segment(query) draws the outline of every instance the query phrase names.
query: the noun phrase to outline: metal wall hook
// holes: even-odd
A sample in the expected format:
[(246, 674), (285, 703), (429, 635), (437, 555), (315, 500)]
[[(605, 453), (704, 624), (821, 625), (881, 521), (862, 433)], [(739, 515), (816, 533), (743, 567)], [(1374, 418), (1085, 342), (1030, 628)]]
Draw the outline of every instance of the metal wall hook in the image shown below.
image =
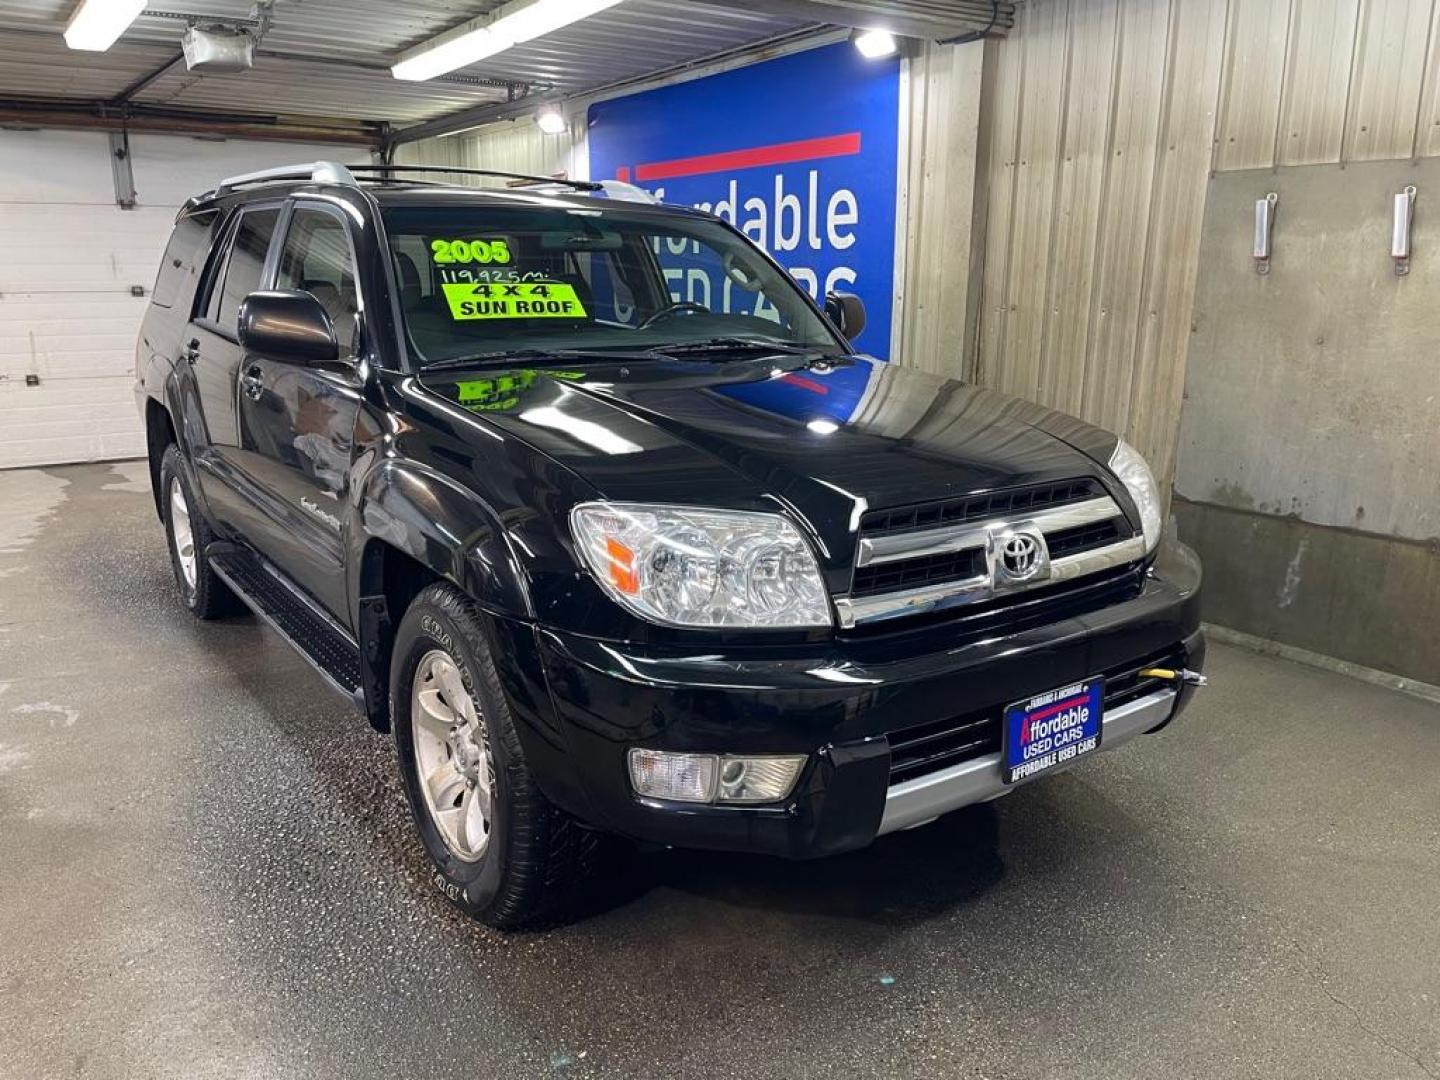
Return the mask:
[(1413, 215), (1413, 208), (1417, 191), (1415, 185), (1409, 185), (1393, 197), (1391, 255), (1394, 260), (1394, 272), (1402, 277), (1410, 272), (1410, 238)]
[(1270, 192), (1263, 198), (1256, 201), (1255, 208), (1253, 249), (1252, 254), (1255, 261), (1256, 272), (1262, 275), (1269, 274), (1275, 212), (1278, 201), (1278, 193)]

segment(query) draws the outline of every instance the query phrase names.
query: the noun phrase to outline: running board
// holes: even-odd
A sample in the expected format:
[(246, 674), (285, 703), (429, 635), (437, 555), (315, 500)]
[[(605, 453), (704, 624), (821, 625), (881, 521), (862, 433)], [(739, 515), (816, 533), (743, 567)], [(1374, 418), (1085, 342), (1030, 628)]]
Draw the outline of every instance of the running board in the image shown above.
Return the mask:
[(261, 619), (315, 668), (325, 681), (363, 711), (365, 707), (359, 649), (347, 633), (277, 569), (257, 555), (237, 545), (218, 542), (206, 548), (207, 561), (218, 577)]

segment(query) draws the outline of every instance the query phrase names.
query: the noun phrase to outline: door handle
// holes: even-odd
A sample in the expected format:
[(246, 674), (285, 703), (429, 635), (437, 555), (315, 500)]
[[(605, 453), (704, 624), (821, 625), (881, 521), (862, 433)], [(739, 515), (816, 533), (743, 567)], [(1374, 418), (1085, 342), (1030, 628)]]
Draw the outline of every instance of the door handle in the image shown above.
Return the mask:
[(251, 399), (258, 401), (263, 394), (262, 369), (259, 365), (253, 365), (246, 369), (240, 380), (243, 392)]

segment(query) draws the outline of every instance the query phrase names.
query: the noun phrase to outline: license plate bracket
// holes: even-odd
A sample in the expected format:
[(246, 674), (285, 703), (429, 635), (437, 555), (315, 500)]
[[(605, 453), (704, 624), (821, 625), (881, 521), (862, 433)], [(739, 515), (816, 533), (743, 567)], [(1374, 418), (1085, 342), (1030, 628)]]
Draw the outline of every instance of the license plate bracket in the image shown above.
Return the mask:
[(1103, 733), (1104, 678), (1092, 677), (1005, 707), (1004, 716), (1002, 766), (1002, 782), (1009, 784), (1069, 765), (1079, 757), (1098, 750)]

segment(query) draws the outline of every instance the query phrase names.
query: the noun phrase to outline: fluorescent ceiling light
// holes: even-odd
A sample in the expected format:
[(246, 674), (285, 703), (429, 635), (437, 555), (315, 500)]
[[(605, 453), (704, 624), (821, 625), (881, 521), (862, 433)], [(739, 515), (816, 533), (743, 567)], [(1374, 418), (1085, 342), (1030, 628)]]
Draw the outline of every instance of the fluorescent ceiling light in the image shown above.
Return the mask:
[(534, 0), (527, 4), (508, 4), (499, 9), (497, 23), (504, 25), (504, 33), (519, 44), (545, 35), (616, 5), (621, 0)]
[(521, 43), (540, 37), (616, 5), (622, 0), (512, 0), (489, 15), (480, 17), (411, 51), (391, 68), (395, 78), (413, 81), (423, 81), (478, 62)]
[(566, 132), (568, 125), (565, 118), (558, 108), (548, 107), (541, 110), (536, 117), (536, 123), (540, 130), (547, 134), (556, 135)]
[(108, 50), (145, 8), (147, 0), (81, 0), (70, 18), (63, 35), (67, 45), (70, 49), (102, 52)]
[(852, 38), (854, 46), (866, 59), (878, 59), (893, 55), (898, 49), (896, 38), (886, 30), (869, 30), (856, 33)]
[(395, 78), (410, 81), (424, 81), (490, 57), (513, 46), (513, 42), (499, 37), (487, 27), (480, 27), (437, 45), (430, 47), (393, 65), (392, 74)]

